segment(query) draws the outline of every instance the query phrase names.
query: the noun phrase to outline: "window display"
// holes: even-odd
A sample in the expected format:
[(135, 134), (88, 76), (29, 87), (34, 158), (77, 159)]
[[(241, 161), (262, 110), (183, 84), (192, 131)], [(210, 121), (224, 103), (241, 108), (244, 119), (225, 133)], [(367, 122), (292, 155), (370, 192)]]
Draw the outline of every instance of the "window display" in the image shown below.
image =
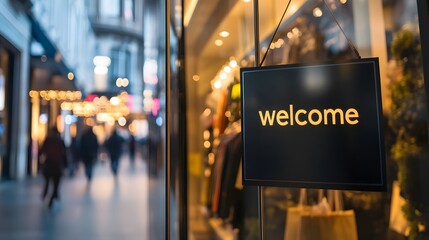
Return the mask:
[[(425, 189), (427, 180), (425, 172), (429, 169), (426, 93), (423, 78), (416, 2), (402, 0), (361, 2), (343, 0), (307, 1), (293, 1), (272, 43), (270, 39), (288, 1), (260, 1), (261, 57), (268, 51), (264, 66), (354, 59), (358, 58), (346, 36), (364, 57), (377, 57), (381, 59), (384, 131), (387, 165), (387, 192), (327, 191), (320, 189), (303, 189), (264, 187), (264, 234), (266, 239), (320, 239), (323, 235), (328, 239), (422, 239), (428, 238), (429, 201)], [(239, 67), (254, 67), (253, 26), (253, 11), (249, 2), (239, 1), (229, 6), (231, 10), (218, 16), (212, 15), (204, 33), (194, 30), (197, 18), (204, 26), (202, 11), (196, 7), (188, 24), (194, 28), (185, 29), (191, 37), (187, 41), (189, 52), (187, 63), (188, 82), (187, 87), (194, 96), (202, 101), (188, 103), (189, 108), (188, 119), (199, 119), (200, 123), (188, 122), (199, 134), (194, 134), (193, 130), (188, 130), (189, 153), (199, 156), (198, 172), (188, 172), (189, 178), (203, 181), (198, 188), (189, 187), (188, 194), (197, 194), (200, 198), (190, 203), (190, 210), (195, 206), (197, 218), (205, 218), (218, 238), (225, 232), (232, 239), (258, 239), (257, 188), (242, 185), (240, 110), (239, 73)], [(379, 26), (383, 27), (386, 41), (371, 37), (372, 32)], [(190, 234), (198, 234), (191, 216), (189, 220)], [(261, 112), (261, 124), (269, 125), (269, 119)], [(374, 22), (374, 16), (383, 16), (384, 22)], [(208, 41), (193, 44), (197, 36)], [(345, 33), (341, 30), (331, 15), (330, 10)], [(228, 30), (229, 36), (223, 37), (220, 33)], [(236, 68), (229, 67), (233, 61), (237, 64)], [(191, 79), (198, 75), (198, 81)]]

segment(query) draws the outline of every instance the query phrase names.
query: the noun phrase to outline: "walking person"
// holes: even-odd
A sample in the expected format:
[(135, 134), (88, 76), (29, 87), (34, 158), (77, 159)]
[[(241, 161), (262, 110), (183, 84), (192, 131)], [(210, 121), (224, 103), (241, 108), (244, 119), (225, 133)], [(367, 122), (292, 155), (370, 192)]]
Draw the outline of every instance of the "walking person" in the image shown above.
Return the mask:
[(49, 184), (52, 180), (53, 185), (53, 189), (52, 194), (49, 201), (49, 208), (52, 208), (54, 200), (59, 200), (59, 188), (60, 180), (62, 176), (62, 172), (65, 166), (66, 162), (66, 148), (64, 142), (61, 138), (59, 133), (56, 127), (49, 129), (47, 137), (42, 145), (38, 155), (44, 157), (43, 170), (42, 170), (45, 181), (44, 188), (42, 194), (42, 201), (46, 198), (48, 192)]
[(70, 145), (67, 150), (68, 150), (68, 161), (69, 159), (68, 166), (68, 170), (70, 177), (73, 177), (75, 175), (78, 165), (79, 156), (78, 141), (75, 135), (71, 138), (71, 142)]
[(112, 133), (110, 137), (106, 140), (105, 145), (106, 148), (109, 154), (111, 163), (111, 170), (115, 177), (117, 177), (119, 166), (119, 160), (122, 153), (122, 145), (124, 141), (124, 139), (120, 136), (119, 135), (116, 128), (115, 128)]
[(98, 150), (99, 146), (97, 138), (93, 131), (92, 127), (91, 126), (82, 134), (80, 144), (80, 153), (82, 160), (84, 164), (85, 172), (88, 182), (89, 183), (91, 182), (93, 173), (93, 168), (98, 156)]
[(130, 161), (133, 165), (135, 161), (136, 144), (136, 142), (135, 138), (132, 133), (130, 133), (129, 146), (129, 155)]

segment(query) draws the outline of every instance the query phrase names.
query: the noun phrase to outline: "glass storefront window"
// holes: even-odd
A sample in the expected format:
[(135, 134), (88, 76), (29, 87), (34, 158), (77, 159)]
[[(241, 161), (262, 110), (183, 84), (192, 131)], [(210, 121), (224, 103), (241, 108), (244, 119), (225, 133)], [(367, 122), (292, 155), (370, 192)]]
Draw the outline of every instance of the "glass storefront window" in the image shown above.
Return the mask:
[[(350, 45), (355, 46), (362, 57), (379, 57), (382, 86), (382, 98), (384, 115), (388, 189), (386, 193), (264, 187), (264, 233), (266, 239), (317, 239), (321, 236), (331, 239), (426, 239), (429, 217), (429, 198), (425, 192), (427, 179), (424, 172), (429, 169), (428, 156), (428, 115), (421, 54), (416, 1), (395, 0), (389, 1), (292, 1), (273, 42), (269, 42), (288, 1), (270, 0), (259, 2), (261, 58), (269, 50), (263, 66), (333, 60), (357, 59), (357, 55)], [(199, 1), (197, 6), (185, 12), (186, 49), (186, 72), (187, 90), (189, 234), (196, 236), (202, 232), (219, 236), (226, 235), (234, 239), (258, 239), (257, 193), (255, 188), (241, 185), (241, 162), (239, 68), (255, 66), (253, 22), (253, 5), (251, 1), (223, 2)]]

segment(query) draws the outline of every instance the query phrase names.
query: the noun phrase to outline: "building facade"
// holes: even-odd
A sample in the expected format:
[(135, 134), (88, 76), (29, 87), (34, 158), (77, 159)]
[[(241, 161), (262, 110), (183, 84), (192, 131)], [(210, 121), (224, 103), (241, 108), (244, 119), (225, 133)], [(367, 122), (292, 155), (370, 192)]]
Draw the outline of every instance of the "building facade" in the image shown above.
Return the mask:
[(26, 14), (30, 5), (29, 1), (2, 1), (0, 4), (0, 21), (1, 25), (0, 32), (0, 101), (1, 126), (0, 127), (1, 137), (0, 152), (1, 150), (0, 173), (2, 179), (14, 178), (17, 179), (22, 179), (26, 177), (28, 144), (29, 117), (28, 112), (30, 105), (28, 95), (29, 87), (28, 74), (29, 76), (30, 53), (29, 44), (31, 40), (31, 24)]
[(105, 75), (94, 73), (95, 85), (92, 91), (101, 92), (117, 92), (125, 91), (129, 93), (131, 97), (131, 112), (142, 113), (143, 109), (142, 99), (143, 91), (143, 0), (116, 0), (114, 1), (100, 0), (89, 2), (91, 26), (94, 32), (96, 39), (94, 47), (95, 51), (95, 56), (104, 56), (109, 58), (110, 62), (107, 67), (108, 71)]

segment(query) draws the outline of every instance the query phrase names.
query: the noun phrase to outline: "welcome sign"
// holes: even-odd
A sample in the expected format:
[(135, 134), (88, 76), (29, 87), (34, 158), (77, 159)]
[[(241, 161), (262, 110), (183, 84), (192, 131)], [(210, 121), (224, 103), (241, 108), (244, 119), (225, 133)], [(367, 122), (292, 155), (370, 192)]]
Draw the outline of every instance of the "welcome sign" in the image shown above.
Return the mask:
[(381, 101), (379, 66), (377, 57), (342, 62), (307, 65), (290, 65), (248, 68), (241, 69), (243, 160), (243, 183), (250, 185), (361, 190), (376, 191), (386, 191), (385, 170), (385, 155), (382, 125), (383, 121)]

